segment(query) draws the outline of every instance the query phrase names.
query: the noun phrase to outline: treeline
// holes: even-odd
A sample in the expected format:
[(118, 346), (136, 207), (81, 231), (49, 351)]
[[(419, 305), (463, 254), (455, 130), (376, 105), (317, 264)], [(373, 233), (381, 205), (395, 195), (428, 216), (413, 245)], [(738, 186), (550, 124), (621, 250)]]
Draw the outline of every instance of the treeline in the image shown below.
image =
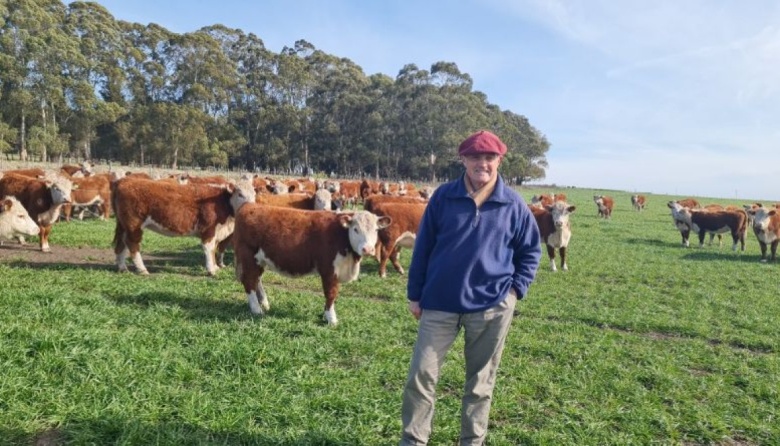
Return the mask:
[(25, 160), (55, 161), (70, 157), (179, 168), (188, 167), (269, 170), (299, 174), (324, 172), (345, 176), (372, 176), (426, 180), (454, 176), (459, 170), (454, 147), (472, 131), (485, 128), (500, 134), (510, 148), (501, 172), (520, 181), (544, 178), (549, 141), (525, 117), (489, 103), (483, 93), (473, 90), (472, 78), (450, 62), (436, 62), (427, 71), (409, 63), (393, 78), (381, 73), (366, 76), (361, 67), (349, 59), (328, 54), (303, 39), (275, 54), (256, 35), (216, 24), (184, 35), (173, 33), (156, 24), (145, 25), (117, 20), (103, 6), (92, 2), (74, 2), (67, 5), (58, 0), (2, 0), (0, 10), (0, 152)]

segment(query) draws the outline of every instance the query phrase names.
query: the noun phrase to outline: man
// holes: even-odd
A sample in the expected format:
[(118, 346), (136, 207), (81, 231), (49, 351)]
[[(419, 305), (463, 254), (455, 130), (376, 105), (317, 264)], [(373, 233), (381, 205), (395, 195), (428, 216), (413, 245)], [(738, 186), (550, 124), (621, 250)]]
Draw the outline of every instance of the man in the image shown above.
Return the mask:
[(435, 389), (444, 357), (460, 331), (464, 328), (466, 379), (461, 411), (461, 445), (483, 444), (486, 437), (489, 413), (497, 370), (517, 300), (525, 296), (535, 276), (541, 257), (540, 233), (532, 213), (521, 197), (504, 182), (497, 171), (508, 148), (496, 135), (488, 131), (480, 131), (470, 136), (459, 145), (458, 153), (466, 169), (462, 177), (439, 187), (429, 201), (418, 231), (409, 272), (407, 295), (409, 310), (419, 322), (418, 335), (403, 396), (401, 445), (425, 445), (429, 439), (434, 409)]

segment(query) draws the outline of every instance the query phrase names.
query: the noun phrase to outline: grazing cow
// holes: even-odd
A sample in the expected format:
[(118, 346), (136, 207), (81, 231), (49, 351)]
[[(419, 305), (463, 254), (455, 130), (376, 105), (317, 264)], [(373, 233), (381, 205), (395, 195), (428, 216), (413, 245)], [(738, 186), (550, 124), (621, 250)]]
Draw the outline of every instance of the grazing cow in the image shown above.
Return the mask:
[(32, 236), (36, 236), (40, 233), (40, 229), (36, 222), (31, 218), (28, 212), (20, 202), (15, 197), (9, 196), (0, 200), (0, 240), (5, 239), (10, 239), (18, 237)]
[(612, 197), (604, 195), (594, 195), (593, 199), (598, 211), (597, 215), (606, 219), (611, 218), (612, 211), (614, 206), (614, 201)]
[(646, 199), (645, 195), (636, 195), (636, 194), (631, 196), (631, 200), (632, 206), (636, 211), (642, 211), (645, 207)]
[(346, 283), (358, 278), (362, 256), (374, 254), (378, 231), (391, 223), (386, 217), (380, 217), (365, 211), (338, 214), (328, 211), (307, 211), (267, 206), (249, 203), (238, 209), (233, 237), (234, 244), (236, 275), (246, 291), (250, 309), (253, 314), (262, 314), (270, 308), (267, 294), (262, 285), (262, 274), (268, 270), (295, 277), (317, 272), (320, 276), (325, 297), (324, 316), (329, 325), (336, 325), (338, 321), (334, 304), (338, 294), (340, 282)]
[(79, 220), (83, 219), (84, 210), (90, 206), (97, 206), (100, 213), (100, 220), (105, 220), (109, 218), (111, 209), (110, 179), (109, 174), (99, 174), (86, 177), (72, 177), (71, 180), (76, 187), (71, 191), (71, 202), (64, 204), (62, 209), (65, 220), (70, 222), (73, 207), (80, 207), (81, 211), (79, 215)]
[(556, 201), (553, 205), (549, 205), (542, 207), (529, 205), (540, 231), (541, 238), (546, 245), (552, 271), (557, 271), (555, 260), (555, 250), (558, 249), (560, 254), (561, 269), (568, 272), (568, 267), (566, 259), (567, 247), (571, 237), (571, 231), (569, 219), (569, 215), (576, 210), (576, 206), (570, 205), (563, 201)]
[(416, 233), (426, 207), (426, 203), (380, 202), (374, 204), (371, 212), (379, 216), (388, 217), (391, 222), (388, 226), (380, 230), (378, 234), (377, 253), (379, 264), (379, 277), (386, 277), (386, 267), (388, 258), (398, 273), (404, 275), (404, 270), (398, 259), (401, 248), (412, 249), (416, 238)]
[(770, 260), (775, 262), (778, 243), (780, 240), (780, 215), (777, 208), (765, 208), (758, 203), (756, 208), (749, 211), (753, 217), (753, 230), (758, 240), (761, 251), (761, 262), (767, 262), (767, 246), (771, 246), (770, 253)]
[(738, 244), (741, 244), (741, 251), (745, 251), (745, 235), (747, 224), (747, 216), (745, 210), (718, 210), (710, 211), (698, 209), (690, 209), (672, 201), (668, 205), (677, 226), (681, 233), (684, 246), (689, 247), (689, 235), (692, 230), (699, 235), (700, 248), (704, 246), (704, 240), (707, 233), (713, 234), (731, 233), (733, 241), (732, 250), (737, 251)]
[(48, 174), (44, 180), (6, 173), (0, 180), (0, 196), (15, 196), (23, 205), (33, 220), (37, 222), (40, 230), (39, 245), (42, 252), (50, 252), (51, 250), (48, 240), (53, 223), (58, 220), (62, 204), (70, 202), (73, 185), (70, 180), (59, 174)]
[(235, 185), (180, 184), (127, 177), (112, 183), (112, 203), (116, 217), (116, 227), (114, 241), (117, 267), (120, 272), (127, 271), (126, 258), (130, 256), (138, 273), (148, 274), (140, 253), (140, 246), (145, 228), (169, 236), (196, 236), (200, 238), (206, 259), (206, 268), (209, 275), (215, 275), (219, 267), (215, 251), (220, 250), (220, 258), (225, 246), (222, 242), (233, 233), (235, 209), (247, 202), (254, 202), (255, 196), (254, 190), (248, 182)]

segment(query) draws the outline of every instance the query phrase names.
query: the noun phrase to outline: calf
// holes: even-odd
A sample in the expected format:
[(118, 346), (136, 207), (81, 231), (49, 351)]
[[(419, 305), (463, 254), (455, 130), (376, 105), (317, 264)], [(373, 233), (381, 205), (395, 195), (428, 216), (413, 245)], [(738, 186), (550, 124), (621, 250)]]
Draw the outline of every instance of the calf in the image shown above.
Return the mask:
[(51, 250), (48, 240), (53, 223), (57, 221), (62, 205), (69, 202), (73, 185), (70, 180), (58, 174), (49, 174), (43, 179), (38, 179), (7, 173), (0, 179), (0, 196), (15, 196), (22, 204), (32, 218), (38, 225), (40, 232), (39, 245), (42, 252), (50, 252)]
[(100, 216), (100, 220), (106, 220), (110, 215), (111, 207), (110, 205), (111, 199), (109, 174), (98, 174), (85, 177), (74, 177), (70, 179), (76, 187), (71, 191), (71, 202), (64, 204), (62, 209), (65, 220), (70, 222), (73, 207), (80, 207), (81, 211), (79, 215), (79, 220), (83, 219), (84, 210), (91, 206), (97, 206)]
[(0, 240), (29, 236), (36, 236), (40, 233), (40, 229), (24, 207), (15, 197), (9, 196), (0, 200)]
[(597, 205), (597, 215), (606, 219), (611, 218), (612, 211), (614, 206), (614, 201), (612, 197), (603, 195), (594, 195), (593, 199), (595, 204)]
[(362, 255), (374, 255), (378, 231), (391, 223), (387, 217), (380, 217), (365, 211), (338, 214), (328, 211), (308, 211), (275, 207), (249, 203), (238, 209), (233, 237), (234, 244), (236, 275), (246, 291), (250, 309), (253, 314), (262, 314), (270, 308), (268, 297), (262, 285), (262, 274), (268, 270), (295, 277), (317, 272), (320, 276), (325, 297), (324, 316), (329, 325), (336, 325), (338, 321), (334, 305), (338, 295), (340, 281), (346, 283), (356, 279), (359, 273)]
[(559, 249), (560, 257), (561, 269), (568, 272), (568, 267), (566, 259), (567, 247), (571, 237), (571, 231), (569, 219), (569, 215), (576, 210), (576, 206), (568, 204), (562, 201), (558, 201), (553, 204), (543, 207), (528, 205), (534, 216), (540, 231), (541, 238), (546, 245), (552, 271), (557, 271), (555, 260), (555, 249)]
[(130, 256), (138, 273), (148, 274), (140, 253), (140, 246), (145, 228), (169, 236), (196, 236), (200, 238), (206, 259), (206, 268), (209, 275), (215, 275), (219, 265), (216, 258), (216, 250), (224, 251), (226, 245), (221, 243), (233, 233), (235, 209), (247, 202), (253, 202), (255, 198), (254, 190), (249, 183), (218, 185), (192, 184), (182, 185), (159, 181), (127, 177), (112, 183), (112, 203), (116, 217), (116, 226), (114, 240), (117, 267), (120, 272), (127, 271), (126, 258)]
[(645, 206), (646, 198), (644, 195), (632, 195), (631, 198), (632, 207), (637, 211), (641, 211), (643, 210)]
[(379, 277), (386, 277), (386, 264), (389, 259), (398, 273), (404, 275), (404, 270), (398, 259), (401, 248), (413, 248), (418, 228), (426, 207), (426, 203), (377, 202), (373, 207), (372, 212), (379, 216), (388, 217), (391, 222), (388, 226), (380, 230), (378, 234), (377, 253), (379, 264)]
[(768, 245), (771, 247), (770, 260), (775, 262), (778, 243), (780, 240), (780, 215), (776, 208), (765, 208), (759, 204), (749, 212), (753, 215), (753, 230), (758, 240), (761, 251), (761, 262), (767, 262), (766, 254)]
[(733, 241), (732, 250), (737, 251), (738, 243), (741, 244), (741, 251), (745, 250), (745, 238), (747, 215), (743, 210), (717, 210), (711, 211), (687, 208), (682, 206), (677, 202), (669, 202), (668, 205), (672, 211), (673, 217), (678, 228), (681, 232), (684, 246), (689, 247), (689, 235), (692, 230), (699, 235), (700, 248), (704, 246), (704, 240), (707, 233), (713, 234), (731, 233)]

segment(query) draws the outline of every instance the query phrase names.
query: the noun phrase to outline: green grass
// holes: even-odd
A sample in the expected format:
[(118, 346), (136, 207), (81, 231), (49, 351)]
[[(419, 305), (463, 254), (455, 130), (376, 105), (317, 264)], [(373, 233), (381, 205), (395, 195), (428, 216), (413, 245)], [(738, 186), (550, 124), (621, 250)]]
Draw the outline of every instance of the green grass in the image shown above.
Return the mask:
[[(194, 238), (166, 238), (147, 232), (142, 251), (166, 257), (147, 263), (153, 275), (115, 274), (113, 265), (84, 268), (66, 263), (44, 264), (0, 263), (0, 444), (81, 444), (270, 445), (396, 445), (400, 429), (401, 394), (417, 326), (405, 307), (405, 279), (390, 269), (386, 280), (378, 278), (376, 261), (366, 258), (359, 281), (343, 285), (337, 305), (340, 325), (330, 329), (321, 319), (323, 300), (318, 277), (292, 279), (273, 274), (265, 275), (272, 310), (264, 317), (253, 317), (231, 266), (213, 278), (206, 278), (202, 252)], [(755, 235), (748, 233), (746, 253), (733, 253), (728, 235), (723, 247), (683, 248), (666, 206), (669, 196), (648, 195), (648, 209), (640, 214), (631, 209), (628, 193), (609, 191), (617, 203), (612, 220), (597, 219), (592, 190), (565, 189), (574, 205), (568, 272), (551, 273), (547, 256), (512, 328), (502, 362), (491, 418), (489, 445), (587, 445), (672, 444), (757, 445), (780, 444), (778, 378), (780, 371), (778, 264), (761, 264)], [(450, 352), (441, 377), (432, 444), (456, 444), (463, 373), (461, 339)], [(110, 249), (114, 222), (90, 221), (56, 224), (51, 239), (53, 248), (88, 246)], [(700, 199), (704, 203), (742, 204), (732, 200)], [(543, 190), (523, 189), (526, 199)], [(401, 256), (408, 267), (408, 251)]]

